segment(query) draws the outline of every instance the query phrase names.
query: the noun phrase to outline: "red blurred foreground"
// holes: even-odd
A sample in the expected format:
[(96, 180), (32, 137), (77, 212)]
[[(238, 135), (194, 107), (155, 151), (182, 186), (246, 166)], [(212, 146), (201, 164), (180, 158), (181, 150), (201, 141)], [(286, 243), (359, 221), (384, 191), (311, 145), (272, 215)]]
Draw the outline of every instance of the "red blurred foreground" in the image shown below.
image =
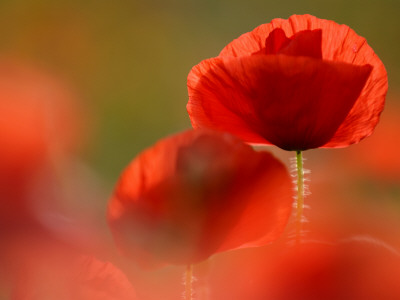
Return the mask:
[(228, 134), (202, 130), (194, 130), (175, 135), (160, 141), (154, 146), (141, 153), (123, 172), (109, 206), (109, 220), (117, 243), (123, 252), (142, 264), (147, 260), (170, 264), (191, 264), (199, 262), (216, 253), (239, 248), (261, 246), (271, 242), (278, 238), (284, 230), (292, 208), (291, 181), (283, 165), (267, 152), (257, 152), (236, 138)]

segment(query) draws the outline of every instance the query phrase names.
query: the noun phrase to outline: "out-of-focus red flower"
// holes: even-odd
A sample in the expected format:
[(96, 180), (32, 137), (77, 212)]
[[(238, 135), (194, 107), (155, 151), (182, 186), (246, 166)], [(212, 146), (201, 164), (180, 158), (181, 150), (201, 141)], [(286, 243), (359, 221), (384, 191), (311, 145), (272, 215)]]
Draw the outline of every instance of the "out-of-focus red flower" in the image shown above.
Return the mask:
[(303, 150), (321, 147), (344, 147), (357, 142), (371, 134), (379, 119), (384, 103), (387, 87), (387, 74), (382, 63), (366, 41), (346, 25), (340, 25), (332, 21), (319, 19), (310, 15), (293, 15), (288, 20), (274, 19), (271, 23), (262, 25), (228, 44), (221, 52), (218, 57), (205, 60), (193, 68), (188, 77), (189, 100), (187, 108), (194, 128), (211, 128), (229, 132), (250, 143), (263, 144), (273, 144), (285, 150)]
[(296, 250), (294, 236), (289, 229), (279, 241), (264, 247), (245, 249), (213, 257), (213, 262), (209, 277), (212, 299), (226, 299), (235, 300), (248, 299), (257, 300), (272, 299), (277, 300), (330, 299), (400, 299), (400, 289), (398, 285), (398, 279), (400, 275), (400, 241), (399, 236), (400, 221), (398, 211), (393, 203), (389, 205), (380, 199), (380, 203), (372, 203), (356, 197), (354, 193), (333, 181), (333, 185), (326, 182), (315, 182), (311, 181), (311, 194), (307, 201), (311, 208), (306, 208), (304, 214), (309, 222), (303, 224), (302, 244)]
[(314, 243), (301, 245), (303, 246), (282, 252), (270, 266), (269, 274), (265, 278), (266, 282), (265, 289), (252, 299), (299, 300), (317, 300), (321, 299), (334, 300), (394, 299), (400, 299), (400, 289), (398, 283), (398, 279), (400, 275), (400, 257), (398, 253), (393, 252), (372, 239), (371, 241), (348, 241), (335, 245), (326, 245)]
[(122, 174), (108, 208), (108, 219), (117, 244), (122, 251), (138, 260), (154, 259), (168, 264), (186, 264), (199, 262), (216, 253), (238, 248), (264, 245), (278, 238), (284, 229), (291, 211), (291, 183), (285, 167), (269, 153), (257, 152), (236, 138), (228, 134), (203, 130), (185, 132), (160, 141), (154, 146), (146, 150), (133, 160)]
[(81, 115), (82, 106), (78, 103), (76, 94), (63, 82), (48, 74), (14, 59), (2, 57), (0, 61), (0, 196), (0, 221), (1, 227), (0, 232), (10, 229), (11, 224), (23, 223), (28, 225), (35, 200), (35, 196), (33, 192), (36, 181), (45, 174), (48, 174), (58, 168), (57, 163), (62, 160), (65, 156), (78, 148), (81, 141), (83, 125)]
[[(0, 56), (0, 237), (0, 298), (12, 290), (17, 294), (6, 299), (65, 299), (58, 295), (44, 295), (41, 291), (57, 290), (55, 284), (61, 282), (68, 265), (72, 249), (82, 248), (92, 243), (87, 238), (84, 243), (80, 233), (89, 231), (85, 228), (76, 229), (75, 221), (60, 212), (61, 203), (67, 196), (60, 182), (65, 175), (64, 166), (72, 154), (80, 145), (83, 127), (82, 116), (82, 106), (76, 94), (66, 83), (52, 75), (18, 60)], [(75, 241), (76, 245), (70, 246), (66, 241)], [(21, 285), (25, 287), (16, 292)], [(19, 292), (29, 292), (33, 293), (22, 294)]]
[(103, 262), (91, 256), (83, 256), (78, 263), (78, 268), (79, 274), (76, 279), (75, 283), (78, 288), (73, 294), (75, 299), (90, 300), (94, 299), (103, 300), (133, 300), (137, 299), (134, 288), (123, 272), (120, 270), (110, 262)]
[[(18, 279), (14, 284), (11, 294), (11, 300), (32, 300), (53, 299), (68, 300), (72, 299), (81, 300), (133, 300), (137, 299), (135, 290), (123, 272), (109, 262), (103, 262), (92, 256), (88, 256), (78, 255), (66, 252), (62, 252), (58, 249), (53, 247), (52, 252), (45, 252), (46, 256), (36, 253), (35, 255), (29, 254), (29, 259), (23, 258), (24, 265), (20, 266), (24, 273), (21, 272)], [(52, 250), (42, 246), (39, 251), (48, 250)]]
[(4, 58), (0, 60), (0, 141), (3, 146), (0, 150), (0, 169), (10, 168), (16, 170), (23, 168), (27, 170), (37, 163), (46, 159), (55, 151), (70, 151), (77, 148), (81, 142), (82, 128), (81, 107), (77, 101), (77, 96), (66, 84), (52, 76), (15, 60)]
[(352, 176), (358, 175), (358, 178), (362, 176), (372, 178), (376, 180), (398, 183), (400, 179), (400, 158), (398, 151), (400, 144), (400, 105), (395, 102), (398, 99), (393, 99), (392, 103), (385, 107), (385, 115), (375, 130), (374, 135), (354, 147), (339, 152), (336, 159), (332, 159), (332, 164), (336, 165), (341, 164), (341, 169), (344, 170)]

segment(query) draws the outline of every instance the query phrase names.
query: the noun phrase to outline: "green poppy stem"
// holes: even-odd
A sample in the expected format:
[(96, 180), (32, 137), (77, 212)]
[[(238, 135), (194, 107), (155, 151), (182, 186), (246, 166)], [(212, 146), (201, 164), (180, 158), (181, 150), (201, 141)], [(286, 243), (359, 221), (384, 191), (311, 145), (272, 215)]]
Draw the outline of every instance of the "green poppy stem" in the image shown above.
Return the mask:
[(192, 264), (188, 264), (186, 268), (185, 279), (185, 300), (192, 300), (192, 291), (193, 273), (193, 266)]
[(300, 244), (302, 227), (302, 221), (304, 205), (304, 178), (303, 161), (302, 152), (300, 151), (296, 151), (296, 156), (297, 178), (297, 189), (296, 212), (296, 244)]

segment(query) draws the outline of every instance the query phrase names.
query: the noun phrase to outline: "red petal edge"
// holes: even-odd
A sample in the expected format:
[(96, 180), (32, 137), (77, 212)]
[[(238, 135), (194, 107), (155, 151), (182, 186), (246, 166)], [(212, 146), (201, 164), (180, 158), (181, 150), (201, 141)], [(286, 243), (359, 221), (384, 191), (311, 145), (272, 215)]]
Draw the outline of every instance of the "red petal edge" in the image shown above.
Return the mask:
[(236, 57), (248, 55), (262, 50), (265, 45), (265, 40), (274, 29), (278, 28), (282, 28), (288, 38), (300, 31), (322, 29), (322, 59), (327, 60), (347, 63), (361, 66), (367, 64), (371, 65), (373, 69), (356, 103), (332, 138), (321, 147), (328, 148), (334, 148), (345, 147), (351, 144), (355, 143), (372, 134), (375, 127), (379, 120), (379, 116), (383, 109), (388, 86), (387, 73), (383, 64), (363, 37), (359, 36), (349, 27), (345, 25), (341, 25), (329, 20), (320, 19), (310, 15), (293, 15), (287, 20), (278, 18), (273, 20), (267, 24), (260, 25), (252, 31), (244, 34), (230, 43), (223, 49), (219, 55), (221, 57), (232, 56)]

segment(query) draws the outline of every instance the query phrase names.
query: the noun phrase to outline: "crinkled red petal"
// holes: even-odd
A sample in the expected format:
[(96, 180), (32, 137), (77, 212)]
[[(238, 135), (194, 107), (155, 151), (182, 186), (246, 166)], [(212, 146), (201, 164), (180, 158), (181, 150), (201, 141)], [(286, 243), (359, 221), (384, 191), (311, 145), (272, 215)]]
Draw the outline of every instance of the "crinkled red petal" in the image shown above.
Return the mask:
[(189, 78), (189, 98), (188, 109), (191, 119), (195, 121), (195, 127), (206, 127), (215, 126), (238, 136), (247, 142), (260, 143), (260, 136), (266, 141), (286, 150), (303, 150), (320, 147), (329, 142), (350, 111), (357, 100), (371, 71), (371, 65), (357, 66), (345, 63), (324, 61), (306, 57), (298, 57), (282, 55), (252, 55), (250, 56), (218, 58), (204, 61), (193, 69)]
[(355, 104), (330, 140), (325, 143), (322, 147), (344, 147), (357, 142), (370, 135), (378, 122), (380, 114), (383, 108), (388, 86), (387, 78), (387, 74), (383, 64), (363, 37), (356, 34), (352, 29), (345, 25), (340, 25), (332, 21), (320, 19), (310, 15), (294, 15), (287, 19), (274, 19), (270, 23), (261, 25), (256, 28), (251, 32), (244, 34), (227, 45), (220, 53), (220, 57), (232, 56), (236, 57), (245, 56), (265, 50), (265, 41), (271, 33), (278, 28), (283, 30), (284, 34), (289, 38), (302, 31), (307, 30), (322, 30), (322, 36), (321, 47), (323, 60), (347, 63), (358, 66), (370, 64), (373, 68), (369, 77)]

